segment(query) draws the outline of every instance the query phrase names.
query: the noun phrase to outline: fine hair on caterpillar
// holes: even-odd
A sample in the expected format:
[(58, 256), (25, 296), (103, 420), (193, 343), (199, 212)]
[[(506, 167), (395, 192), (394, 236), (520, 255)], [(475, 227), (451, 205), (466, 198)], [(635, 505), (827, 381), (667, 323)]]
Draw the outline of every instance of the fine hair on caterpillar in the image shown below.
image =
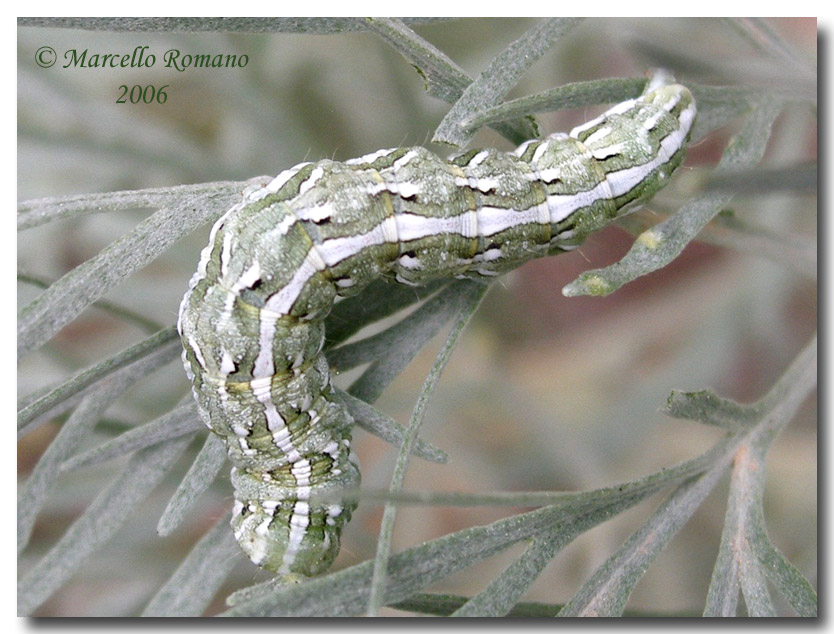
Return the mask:
[(494, 278), (533, 258), (561, 253), (579, 245), (592, 233), (645, 202), (665, 185), (683, 159), (697, 110), (689, 90), (658, 75), (640, 97), (617, 104), (602, 115), (566, 133), (526, 142), (513, 152), (471, 150), (445, 161), (421, 147), (386, 149), (340, 163), (329, 160), (297, 165), (250, 193), (216, 222), (180, 308), (179, 322), (184, 362), (204, 423), (227, 443), (236, 502), (231, 523), (237, 540), (255, 565), (286, 575), (313, 576), (328, 569), (338, 553), (341, 532), (357, 503), (314, 500), (321, 494), (359, 486), (359, 468), (350, 445), (352, 418), (331, 386), (329, 366), (322, 350), (325, 341), (324, 320), (336, 298), (354, 295), (380, 276), (419, 286), (443, 277)]

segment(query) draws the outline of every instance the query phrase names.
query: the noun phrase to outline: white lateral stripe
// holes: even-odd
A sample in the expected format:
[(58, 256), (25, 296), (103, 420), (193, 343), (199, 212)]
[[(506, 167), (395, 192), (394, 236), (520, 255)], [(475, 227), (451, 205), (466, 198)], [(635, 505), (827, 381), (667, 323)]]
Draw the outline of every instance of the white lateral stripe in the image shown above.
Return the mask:
[(367, 233), (339, 238), (334, 238), (323, 242), (315, 247), (324, 263), (328, 266), (333, 266), (346, 259), (359, 253), (366, 248), (386, 243), (386, 233), (390, 233), (390, 227), (383, 221)]
[(403, 156), (399, 158), (392, 164), (391, 168), (395, 170), (401, 168), (410, 162), (410, 161), (418, 156), (418, 152), (414, 150), (408, 150)]
[(648, 131), (653, 130), (659, 120), (663, 117), (665, 113), (663, 109), (659, 109), (655, 114), (648, 118), (643, 122), (643, 128)]
[[(303, 458), (292, 463), (291, 472), (296, 481), (296, 484), (299, 489), (305, 488), (309, 494), (310, 476), (312, 472), (312, 466), (308, 460)], [(302, 495), (297, 490), (296, 494), (298, 498), (304, 498), (309, 497), (309, 495)]]
[(579, 209), (591, 205), (598, 200), (611, 198), (611, 191), (608, 182), (604, 180), (592, 189), (574, 194), (551, 195), (547, 197), (547, 202), (550, 218), (550, 223), (555, 224), (563, 220)]
[(670, 111), (675, 108), (680, 101), (681, 96), (680, 93), (676, 93), (673, 98), (669, 99), (664, 102), (663, 107), (667, 112), (672, 112)]
[(296, 216), (288, 212), (278, 223), (272, 231), (271, 229), (271, 233), (273, 232), (277, 235), (286, 235), (291, 227), (295, 224), (296, 220)]
[(551, 219), (550, 206), (546, 199), (545, 202), (541, 203), (537, 206), (538, 212), (538, 223), (543, 225), (551, 223)]
[(352, 165), (367, 163), (372, 163), (380, 158), (388, 155), (397, 150), (397, 147), (392, 149), (381, 149), (377, 151), (351, 159), (345, 161), (345, 164)]
[(526, 141), (516, 148), (513, 153), (514, 154), (519, 157), (522, 156), (527, 149), (532, 143), (537, 143), (541, 141), (534, 139), (530, 140)]
[(382, 221), (381, 225), (384, 241), (390, 243), (395, 243), (399, 242), (399, 234), (397, 222), (395, 216), (388, 216)]
[(598, 117), (590, 121), (576, 127), (571, 130), (569, 136), (576, 138), (583, 132), (596, 126), (612, 115), (621, 114), (627, 112), (640, 103), (639, 100), (632, 99), (627, 101), (622, 102), (616, 105)]
[(321, 179), (324, 173), (324, 169), (320, 166), (316, 166), (311, 172), (308, 178), (301, 183), (299, 187), (298, 196), (302, 195), (315, 185), (317, 181)]
[[(315, 249), (311, 249), (304, 260), (294, 273), (292, 279), (279, 291), (271, 296), (266, 302), (264, 307), (270, 312), (280, 315), (287, 314), (290, 310), (307, 283), (320, 269), (315, 266), (323, 261)], [(266, 316), (262, 313), (260, 318), (261, 324), (261, 344), (264, 344), (263, 328)]]
[(461, 235), (466, 238), (474, 238), (479, 236), (480, 227), (478, 214), (476, 209), (470, 209), (462, 214), (461, 221)]
[(231, 287), (232, 292), (236, 294), (242, 289), (251, 287), (261, 276), (261, 271), (259, 263), (256, 260), (240, 277)]
[(695, 112), (695, 106), (692, 104), (680, 114), (680, 124), (679, 128), (665, 137), (661, 142), (660, 150), (655, 158), (645, 164), (607, 174), (606, 179), (610, 185), (613, 197), (618, 197), (628, 192), (643, 180), (647, 174), (665, 163), (681, 148), (694, 120)]
[(210, 232), (208, 245), (202, 250), (200, 260), (198, 264), (197, 270), (189, 283), (189, 288), (193, 288), (201, 279), (205, 278), (208, 263), (211, 259), (211, 255), (216, 241), (216, 237), (217, 233), (231, 215), (244, 207), (248, 201), (244, 200), (234, 205), (215, 222)]
[(414, 214), (404, 213), (395, 216), (400, 240), (405, 242), (445, 233), (459, 233), (465, 236), (466, 227), (471, 227), (471, 218), (465, 218), (465, 214), (457, 215), (446, 218), (430, 217)]
[(192, 350), (199, 365), (204, 369), (206, 369), (206, 363), (199, 345), (194, 337), (188, 334), (187, 340)]
[[(539, 204), (524, 210), (520, 210), (492, 207), (483, 207), (446, 218), (428, 217), (416, 214), (399, 214), (385, 219), (367, 233), (327, 240), (315, 246), (310, 252), (287, 285), (267, 300), (265, 308), (273, 313), (287, 314), (307, 282), (316, 272), (335, 265), (362, 252), (366, 248), (387, 243), (406, 242), (442, 234), (458, 234), (466, 238), (488, 237), (517, 226), (540, 222), (544, 214)], [(547, 204), (551, 223), (559, 222), (575, 210), (588, 205), (607, 194), (607, 183), (603, 182), (592, 190), (571, 195), (557, 195), (548, 197)], [(265, 344), (268, 339), (263, 314), (261, 320), (261, 342)]]
[(472, 167), (477, 166), (485, 160), (489, 156), (490, 152), (488, 150), (484, 150), (479, 152), (472, 157), (467, 164), (468, 167)]
[(587, 145), (591, 145), (603, 138), (609, 135), (614, 129), (609, 126), (601, 128), (585, 139), (584, 144)]
[(231, 258), (231, 249), (232, 233), (226, 232), (223, 237), (220, 258), (220, 272), (221, 276), (225, 275), (228, 270), (229, 262)]
[(549, 143), (541, 143), (536, 149), (533, 154), (530, 160), (531, 164), (535, 165), (541, 158), (544, 153), (548, 151), (549, 147)]
[(304, 167), (310, 164), (310, 162), (306, 162), (295, 166), (280, 173), (269, 183), (266, 185), (266, 189), (273, 193), (278, 191), (284, 185)]
[[(272, 352), (275, 329), (276, 316), (268, 314), (262, 312), (259, 321), (259, 352), (254, 363), (252, 374), (255, 378), (261, 378), (268, 379), (271, 383), (271, 378), (274, 373), (274, 365)], [(254, 381), (250, 387), (255, 391)]]
[(289, 522), (290, 528), (287, 546), (286, 550), (283, 556), (281, 571), (286, 573), (290, 571), (290, 568), (295, 559), (297, 554), (300, 549), (309, 525), (309, 507), (306, 502), (298, 501), (293, 508), (293, 513)]
[(524, 210), (519, 210), (490, 207), (483, 207), (477, 210), (479, 235), (485, 237), (491, 236), (511, 228), (521, 225), (535, 223), (539, 217), (538, 205)]

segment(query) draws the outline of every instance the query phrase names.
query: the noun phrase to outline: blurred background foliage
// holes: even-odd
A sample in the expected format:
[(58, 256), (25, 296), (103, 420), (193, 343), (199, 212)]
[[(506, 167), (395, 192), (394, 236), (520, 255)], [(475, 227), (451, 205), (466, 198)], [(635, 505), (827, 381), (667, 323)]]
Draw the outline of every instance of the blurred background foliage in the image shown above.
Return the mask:
[[(816, 283), (764, 258), (700, 243), (691, 244), (677, 261), (605, 298), (564, 298), (560, 289), (584, 270), (612, 264), (626, 252), (633, 238), (613, 227), (572, 254), (531, 262), (494, 285), (459, 345), (435, 395), (422, 435), (450, 454), (448, 466), (415, 461), (405, 483), (410, 490), (463, 491), (589, 489), (640, 476), (694, 456), (711, 446), (721, 431), (659, 414), (671, 389), (712, 389), (745, 403), (763, 395), (812, 335), (816, 326)], [(426, 144), (449, 106), (425, 93), (423, 80), (401, 56), (375, 34), (110, 32), (18, 27), (18, 199), (166, 186), (272, 175), (303, 160), (345, 159), (385, 147)], [(588, 19), (534, 65), (508, 99), (587, 79), (638, 76), (663, 62), (684, 82), (790, 87), (791, 77), (772, 77), (753, 44), (724, 22), (706, 19)], [(226, 470), (189, 520), (167, 539), (156, 537), (155, 524), (193, 452), (109, 543), (37, 612), (42, 615), (116, 615), (137, 613), (200, 536), (232, 503)], [(816, 579), (816, 409), (810, 400), (770, 452), (765, 508), (771, 538), (808, 579)], [(700, 613), (721, 531), (726, 497), (725, 481), (642, 579), (628, 605), (634, 609)], [(148, 328), (93, 307), (19, 365), (18, 387), (21, 398), (151, 334)], [(147, 215), (139, 210), (85, 216), (24, 231), (18, 237), (19, 272), (49, 282), (92, 256)], [(162, 326), (171, 325), (210, 228), (204, 226), (104, 297)], [(564, 601), (657, 504), (654, 499), (583, 535), (539, 578), (526, 600)], [(535, 19), (469, 19), (425, 23), (413, 27), (474, 77)], [(165, 413), (187, 392), (187, 382), (179, 363), (172, 363), (137, 384), (109, 409), (90, 445)], [(21, 564), (22, 572), (57, 540), (122, 461), (67, 473), (52, 495)], [(735, 215), (775, 231), (809, 236), (816, 234), (816, 198), (801, 192), (735, 198)], [(509, 514), (507, 509), (402, 506), (397, 519), (394, 550)], [(789, 107), (778, 119), (764, 164), (776, 166), (816, 160), (816, 128), (806, 109)], [(43, 47), (125, 53), (146, 44), (158, 58), (149, 69), (38, 68), (34, 51)], [(693, 147), (674, 192), (662, 192), (650, 207), (661, 213), (673, 212), (740, 125), (736, 120)], [(426, 348), (375, 405), (405, 423), (440, 342)], [(364, 503), (345, 532), (339, 568), (373, 557), (382, 506)], [(366, 488), (386, 488), (396, 451), (359, 430), (354, 434)], [(172, 70), (160, 58), (170, 47), (191, 53), (247, 54), (246, 68)], [(447, 579), (434, 590), (472, 595), (517, 555), (516, 548)], [(808, 58), (816, 57), (816, 21), (811, 19), (778, 19), (770, 26)], [(60, 426), (60, 419), (21, 439), (17, 469), (24, 478)], [(169, 85), (166, 104), (115, 104), (121, 85)], [(586, 108), (537, 116), (543, 134), (567, 129), (599, 112)], [(208, 613), (223, 609), (222, 598), (231, 590), (267, 577), (242, 560)], [(472, 144), (512, 149), (507, 140), (484, 128)], [(29, 282), (18, 284), (18, 304), (27, 304), (41, 289)], [(337, 378), (345, 386), (355, 374)]]

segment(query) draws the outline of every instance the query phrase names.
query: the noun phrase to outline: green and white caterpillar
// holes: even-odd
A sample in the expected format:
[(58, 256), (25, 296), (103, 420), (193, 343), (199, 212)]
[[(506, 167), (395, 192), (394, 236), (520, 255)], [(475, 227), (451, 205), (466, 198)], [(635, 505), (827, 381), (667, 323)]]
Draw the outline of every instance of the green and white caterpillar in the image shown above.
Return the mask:
[(342, 526), (349, 520), (356, 503), (317, 503), (309, 499), (316, 493), (359, 486), (360, 474), (350, 443), (351, 417), (332, 390), (328, 363), (323, 354), (324, 320), (337, 296), (351, 296), (382, 275), (413, 286), (447, 276), (490, 278), (515, 268), (530, 259), (570, 250), (594, 232), (645, 201), (662, 188), (683, 160), (697, 109), (688, 88), (652, 80), (641, 97), (618, 104), (599, 117), (564, 134), (526, 142), (513, 153), (475, 149), (446, 161), (419, 147), (383, 150), (342, 163), (327, 160), (297, 165), (246, 197), (217, 221), (181, 305), (178, 324), (184, 348), (183, 360), (204, 422), (227, 443), (236, 498), (232, 524), (236, 539), (254, 563), (277, 573), (310, 576), (326, 571), (338, 552)]

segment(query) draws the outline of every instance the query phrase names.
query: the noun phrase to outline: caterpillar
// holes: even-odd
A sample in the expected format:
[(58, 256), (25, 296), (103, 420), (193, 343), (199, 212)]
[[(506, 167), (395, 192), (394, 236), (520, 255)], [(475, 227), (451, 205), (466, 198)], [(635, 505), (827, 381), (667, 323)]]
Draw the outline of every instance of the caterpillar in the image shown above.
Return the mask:
[(640, 97), (625, 101), (568, 133), (525, 142), (511, 154), (491, 149), (468, 151), (446, 161), (419, 147), (387, 149), (341, 163), (329, 160), (296, 165), (247, 195), (216, 222), (180, 308), (178, 326), (183, 346), (183, 360), (204, 423), (225, 441), (233, 467), (231, 477), (235, 492), (232, 529), (243, 550), (258, 567), (289, 576), (308, 577), (327, 571), (339, 551), (340, 533), (357, 504), (311, 501), (316, 493), (358, 487), (361, 475), (350, 443), (352, 418), (332, 389), (328, 362), (323, 354), (324, 320), (337, 298), (359, 293), (369, 282), (384, 276), (415, 286), (446, 276), (493, 278), (533, 258), (569, 251), (595, 231), (643, 203), (663, 187), (683, 159), (697, 110), (690, 91), (681, 85), (653, 79)]

